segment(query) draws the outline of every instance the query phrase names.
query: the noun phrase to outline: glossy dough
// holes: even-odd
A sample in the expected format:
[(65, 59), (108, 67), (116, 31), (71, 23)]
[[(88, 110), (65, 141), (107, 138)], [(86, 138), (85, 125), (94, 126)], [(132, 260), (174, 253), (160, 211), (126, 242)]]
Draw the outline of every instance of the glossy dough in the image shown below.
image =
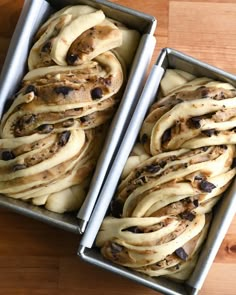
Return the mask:
[(126, 75), (126, 70), (130, 66), (136, 50), (140, 36), (138, 32), (135, 33), (137, 42), (133, 46), (128, 60), (124, 60), (118, 54), (111, 51), (117, 48), (121, 48), (131, 45), (123, 43), (123, 29), (133, 40), (134, 31), (122, 25), (122, 31), (117, 25), (115, 21), (106, 17), (103, 11), (84, 5), (77, 5), (65, 7), (51, 16), (39, 29), (35, 37), (28, 59), (29, 72), (23, 78), (20, 89), (15, 95), (13, 102), (2, 118), (0, 128), (1, 137), (0, 142), (0, 192), (10, 197), (30, 202), (35, 205), (42, 206), (51, 211), (60, 213), (78, 210), (86, 196), (91, 176), (102, 148), (108, 125), (116, 110), (121, 98)]
[(236, 123), (235, 116), (236, 90), (232, 85), (205, 78), (197, 78), (190, 74), (177, 70), (168, 69), (161, 83), (160, 91), (162, 96), (151, 107), (142, 126), (139, 139), (126, 163), (123, 173), (114, 198), (111, 204), (111, 215), (104, 219), (96, 240), (96, 245), (101, 248), (101, 253), (108, 259), (114, 262), (151, 276), (159, 276), (163, 275), (178, 280), (186, 280), (192, 272), (202, 245), (206, 237), (211, 218), (211, 212), (215, 204), (222, 198), (225, 191), (229, 186), (236, 173), (235, 162), (235, 131)]

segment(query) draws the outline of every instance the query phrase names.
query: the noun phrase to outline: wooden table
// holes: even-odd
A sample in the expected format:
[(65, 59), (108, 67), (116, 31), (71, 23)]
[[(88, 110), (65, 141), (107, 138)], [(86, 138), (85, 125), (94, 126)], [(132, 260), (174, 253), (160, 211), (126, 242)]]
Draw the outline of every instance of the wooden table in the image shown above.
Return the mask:
[[(0, 209), (0, 295), (53, 295), (72, 294), (95, 295), (125, 295), (132, 294), (153, 295), (157, 293), (135, 283), (82, 262), (75, 256), (79, 242), (79, 237), (5, 210)], [(152, 63), (156, 60), (159, 50), (167, 46), (177, 49), (230, 72), (236, 74), (236, 0), (146, 0), (116, 0), (115, 2), (140, 10), (153, 15), (158, 19), (158, 27), (156, 31), (157, 44), (153, 58)], [(201, 294), (208, 295), (222, 294), (227, 295), (236, 295), (236, 217), (230, 227), (202, 289)], [(0, 0), (0, 61), (3, 62), (7, 51), (8, 45), (23, 4), (23, 0)]]

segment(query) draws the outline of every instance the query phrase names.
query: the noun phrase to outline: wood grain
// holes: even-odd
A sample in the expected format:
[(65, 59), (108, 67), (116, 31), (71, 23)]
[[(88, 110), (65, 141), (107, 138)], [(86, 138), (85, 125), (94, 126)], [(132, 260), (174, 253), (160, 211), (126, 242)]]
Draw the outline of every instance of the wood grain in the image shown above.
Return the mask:
[[(93, 295), (125, 295), (132, 294), (153, 295), (159, 293), (128, 280), (83, 262), (76, 255), (79, 242), (79, 237), (70, 233), (65, 232), (6, 210), (0, 208), (0, 295), (72, 295), (76, 294)], [(154, 15), (158, 21), (158, 27), (155, 33), (157, 43), (152, 61), (154, 63), (161, 48), (168, 46), (177, 49), (230, 72), (236, 74), (236, 5), (235, 0), (177, 0), (173, 1), (169, 0), (114, 0), (114, 2)], [(235, 284), (236, 272), (236, 218), (234, 218), (200, 293), (202, 295), (236, 295), (236, 290)], [(0, 69), (5, 58), (10, 40), (23, 4), (23, 0), (0, 0)]]
[(193, 2), (195, 3), (186, 2), (170, 1), (169, 12), (168, 46), (178, 49), (197, 58), (233, 73), (236, 74), (236, 45), (235, 41), (236, 37), (235, 23), (236, 9), (236, 3), (221, 3)]

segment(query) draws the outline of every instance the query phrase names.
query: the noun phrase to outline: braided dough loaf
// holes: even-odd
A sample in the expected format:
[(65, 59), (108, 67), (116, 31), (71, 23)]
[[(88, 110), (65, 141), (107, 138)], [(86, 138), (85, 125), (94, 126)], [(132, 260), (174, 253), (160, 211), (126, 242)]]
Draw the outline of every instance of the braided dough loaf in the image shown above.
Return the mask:
[(205, 239), (211, 218), (211, 212), (215, 204), (221, 199), (236, 173), (236, 164), (235, 133), (236, 121), (235, 116), (236, 90), (232, 85), (207, 78), (197, 78), (190, 74), (180, 71), (171, 70), (167, 71), (161, 83), (161, 95), (165, 95), (152, 105), (145, 119), (140, 132), (140, 142), (136, 143), (126, 164), (110, 208), (111, 216), (105, 217), (95, 243), (101, 250), (102, 255), (113, 262), (125, 266), (154, 277), (163, 275), (178, 280), (186, 280), (191, 273), (197, 260), (200, 249)]
[[(23, 79), (19, 90), (16, 94), (11, 105), (5, 113), (0, 123), (0, 192), (12, 198), (24, 200), (58, 213), (78, 210), (84, 200), (96, 162), (101, 151), (109, 121), (113, 116), (120, 101), (128, 67), (133, 59), (140, 37), (139, 33), (105, 16), (104, 12), (86, 5), (77, 5), (66, 7), (55, 13), (41, 26), (36, 35), (28, 57), (28, 65), (29, 71)], [(128, 55), (122, 53), (127, 46), (131, 46), (129, 39), (135, 41)], [(116, 52), (111, 52), (117, 48), (121, 55)]]

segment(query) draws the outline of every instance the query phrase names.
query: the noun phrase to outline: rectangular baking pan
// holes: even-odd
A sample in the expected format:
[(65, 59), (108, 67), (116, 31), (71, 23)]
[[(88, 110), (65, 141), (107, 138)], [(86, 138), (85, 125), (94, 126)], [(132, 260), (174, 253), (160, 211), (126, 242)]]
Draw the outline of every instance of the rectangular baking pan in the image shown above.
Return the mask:
[(156, 19), (146, 14), (103, 0), (60, 0), (56, 1), (50, 0), (36, 0), (38, 1), (25, 0), (21, 15), (12, 38), (7, 56), (2, 71), (0, 79), (0, 116), (3, 114), (5, 104), (8, 100), (17, 90), (21, 80), (27, 70), (27, 57), (32, 44), (32, 39), (39, 27), (52, 12), (68, 5), (84, 4), (103, 10), (107, 16), (122, 22), (128, 26), (138, 30), (141, 34), (140, 42), (135, 55), (120, 105), (113, 120), (109, 131), (91, 183), (90, 188), (85, 201), (78, 214), (60, 214), (49, 212), (48, 210), (16, 200), (0, 195), (0, 206), (10, 209), (25, 215), (73, 232), (82, 233), (85, 228), (92, 211), (105, 176), (108, 170), (114, 154), (139, 97), (144, 84), (145, 74), (154, 50), (156, 40), (153, 35), (156, 27)]
[(179, 295), (196, 295), (201, 288), (225, 235), (236, 211), (236, 196), (235, 192), (236, 186), (235, 180), (224, 196), (223, 201), (218, 204), (214, 211), (214, 216), (207, 239), (201, 251), (201, 253), (195, 268), (190, 278), (184, 283), (179, 283), (162, 277), (156, 278), (152, 278), (145, 275), (114, 264), (104, 259), (94, 245), (95, 239), (110, 202), (116, 189), (122, 170), (133, 146), (146, 113), (149, 107), (155, 99), (157, 94), (159, 84), (166, 68), (174, 68), (182, 70), (198, 76), (206, 76), (215, 79), (226, 81), (236, 86), (236, 77), (223, 71), (170, 48), (164, 48), (160, 54), (156, 63), (153, 67), (129, 125), (106, 180), (100, 194), (94, 211), (91, 217), (85, 233), (82, 238), (78, 253), (85, 261), (99, 266), (147, 286), (164, 294)]

